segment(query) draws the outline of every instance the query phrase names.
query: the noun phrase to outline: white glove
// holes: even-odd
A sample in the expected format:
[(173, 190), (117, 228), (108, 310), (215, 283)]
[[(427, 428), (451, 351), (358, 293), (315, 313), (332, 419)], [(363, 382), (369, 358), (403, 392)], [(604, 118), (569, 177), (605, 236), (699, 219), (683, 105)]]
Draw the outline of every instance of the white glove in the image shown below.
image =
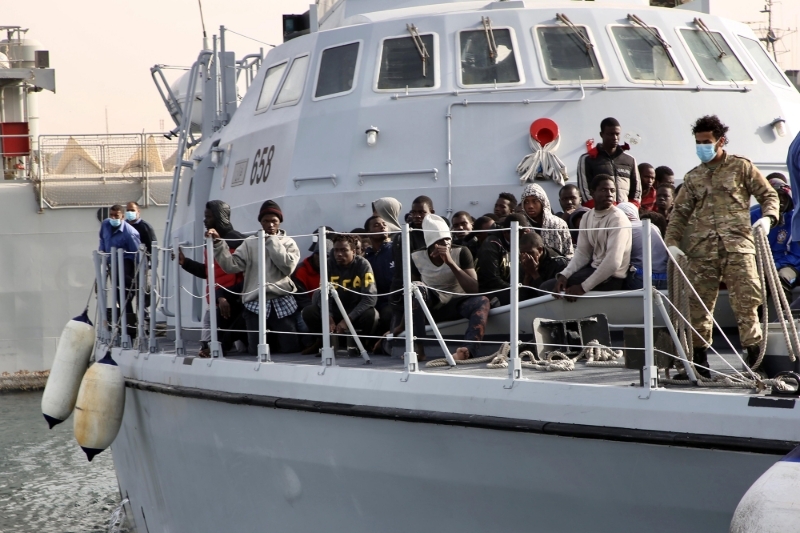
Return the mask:
[(760, 227), (764, 230), (764, 235), (768, 235), (771, 229), (771, 219), (768, 217), (762, 217), (754, 223), (752, 227), (754, 232)]
[(680, 257), (685, 255), (685, 253), (677, 246), (669, 246), (668, 249), (670, 253), (676, 260)]

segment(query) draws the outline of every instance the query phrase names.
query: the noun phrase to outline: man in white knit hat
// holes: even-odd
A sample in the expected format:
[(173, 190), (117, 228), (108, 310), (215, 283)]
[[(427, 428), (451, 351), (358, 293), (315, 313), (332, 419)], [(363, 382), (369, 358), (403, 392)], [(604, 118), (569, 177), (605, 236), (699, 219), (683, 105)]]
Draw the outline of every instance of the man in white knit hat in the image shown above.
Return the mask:
[[(445, 321), (468, 317), (469, 323), (465, 336), (466, 341), (480, 341), (483, 337), (490, 307), (489, 299), (485, 296), (471, 295), (478, 292), (478, 283), (471, 252), (465, 246), (452, 246), (452, 237), (447, 223), (440, 217), (434, 214), (429, 214), (422, 220), (422, 230), (424, 234), (426, 249), (414, 252), (411, 256), (411, 277), (419, 286), (435, 321)], [(425, 337), (425, 317), (419, 306), (415, 304), (414, 315), (414, 335), (419, 338)], [(477, 355), (478, 343), (468, 342), (466, 346), (459, 347), (454, 355), (454, 359), (463, 360)], [(416, 349), (420, 360), (424, 360), (424, 347), (419, 343)]]

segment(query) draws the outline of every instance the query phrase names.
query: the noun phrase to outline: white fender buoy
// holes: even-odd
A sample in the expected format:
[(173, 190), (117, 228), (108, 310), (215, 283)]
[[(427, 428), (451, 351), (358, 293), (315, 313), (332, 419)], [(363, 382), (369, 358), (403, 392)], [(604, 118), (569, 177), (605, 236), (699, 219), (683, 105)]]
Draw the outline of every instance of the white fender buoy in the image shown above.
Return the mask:
[(65, 325), (58, 342), (55, 356), (45, 388), (42, 399), (42, 413), (50, 429), (67, 419), (74, 409), (81, 381), (88, 366), (95, 338), (95, 330), (85, 310), (82, 315), (74, 318)]
[(730, 533), (785, 533), (800, 532), (800, 445), (781, 460), (768, 469), (748, 490), (742, 498), (735, 511), (730, 528)]
[(86, 372), (81, 383), (75, 407), (74, 426), (74, 433), (78, 443), (86, 454), (89, 461), (113, 443), (121, 425), (125, 400), (125, 382), (121, 371), (108, 351), (105, 356), (90, 367)]

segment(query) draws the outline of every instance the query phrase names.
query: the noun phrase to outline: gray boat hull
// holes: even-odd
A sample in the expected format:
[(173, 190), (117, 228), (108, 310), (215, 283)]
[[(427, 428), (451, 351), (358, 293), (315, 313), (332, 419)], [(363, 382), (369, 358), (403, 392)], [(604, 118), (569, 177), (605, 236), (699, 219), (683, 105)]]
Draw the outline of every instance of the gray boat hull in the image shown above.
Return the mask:
[(168, 388), (168, 393), (128, 387), (123, 425), (112, 449), (122, 495), (130, 499), (129, 510), (138, 531), (202, 532), (237, 531), (459, 532), (515, 531), (560, 532), (679, 531), (726, 532), (735, 507), (750, 485), (779, 458), (779, 454), (755, 453), (549, 435), (523, 430), (470, 427), (442, 419), (443, 423), (382, 419), (365, 410), (365, 417), (314, 411), (313, 402), (259, 405), (255, 395), (225, 395), (221, 400), (181, 394), (179, 388)]

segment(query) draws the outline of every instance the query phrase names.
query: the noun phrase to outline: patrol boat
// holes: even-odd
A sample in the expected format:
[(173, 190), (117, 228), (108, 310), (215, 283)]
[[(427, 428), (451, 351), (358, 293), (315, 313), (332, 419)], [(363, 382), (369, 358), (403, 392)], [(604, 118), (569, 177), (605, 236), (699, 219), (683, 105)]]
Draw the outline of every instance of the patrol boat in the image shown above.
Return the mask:
[[(277, 200), (285, 215), (283, 228), (303, 246), (317, 226), (359, 227), (376, 198), (393, 195), (406, 206), (420, 193), (432, 197), (438, 213), (489, 211), (499, 191), (521, 189), (516, 167), (532, 150), (556, 156), (574, 181), (574, 165), (605, 116), (616, 116), (637, 160), (670, 165), (679, 176), (696, 165), (689, 125), (699, 116), (716, 112), (730, 127), (730, 152), (748, 154), (763, 172), (783, 170), (791, 132), (800, 131), (800, 96), (765, 52), (748, 26), (699, 12), (702, 2), (671, 9), (650, 8), (645, 2), (322, 0), (303, 15), (285, 17), (288, 40), (265, 55), (238, 59), (223, 44), (200, 53), (184, 84), (202, 89), (202, 104), (189, 97), (182, 104), (161, 84), (165, 101), (181, 126), (165, 234), (153, 258), (154, 311), (169, 316), (171, 341), (139, 328), (137, 345), (127, 336), (125, 317), (98, 328), (98, 353), (108, 349), (124, 375), (127, 385), (122, 426), (111, 449), (129, 518), (140, 531), (298, 530), (401, 531), (725, 531), (746, 488), (800, 442), (795, 393), (774, 383), (765, 390), (665, 386), (652, 337), (664, 300), (649, 284), (637, 294), (589, 294), (575, 305), (545, 297), (532, 301), (540, 319), (570, 319), (582, 348), (601, 355), (609, 348), (589, 343), (581, 331), (638, 330), (643, 341), (641, 370), (576, 364), (571, 372), (539, 372), (537, 362), (522, 363), (524, 344), (542, 340), (513, 289), (510, 307), (493, 311), (489, 326), (508, 343), (491, 365), (422, 366), (408, 337), (401, 357), (343, 357), (325, 332), (321, 357), (270, 354), (262, 323), (258, 357), (222, 356), (212, 321), (212, 359), (193, 357), (190, 335), (201, 327), (203, 289), (185, 278), (169, 255), (177, 246), (202, 261), (204, 204), (216, 198), (231, 204), (233, 224), (241, 231), (257, 231), (256, 214), (263, 199)], [(531, 123), (544, 117), (558, 127), (544, 146), (531, 143)], [(729, 371), (729, 384), (744, 383), (734, 349), (711, 365)], [(247, 91), (238, 103), (235, 75), (256, 71)], [(440, 324), (436, 343), (464, 330), (456, 324)], [(543, 184), (554, 201), (558, 187), (542, 165)], [(99, 286), (104, 287), (106, 262), (97, 255)], [(203, 106), (202, 124), (192, 127), (194, 105)], [(100, 291), (101, 306), (118, 297), (115, 290)], [(407, 277), (403, 297), (409, 311), (413, 292)], [(645, 281), (650, 279), (649, 243), (645, 241)], [(322, 260), (321, 291), (329, 289)], [(512, 267), (512, 288), (519, 275)]]

